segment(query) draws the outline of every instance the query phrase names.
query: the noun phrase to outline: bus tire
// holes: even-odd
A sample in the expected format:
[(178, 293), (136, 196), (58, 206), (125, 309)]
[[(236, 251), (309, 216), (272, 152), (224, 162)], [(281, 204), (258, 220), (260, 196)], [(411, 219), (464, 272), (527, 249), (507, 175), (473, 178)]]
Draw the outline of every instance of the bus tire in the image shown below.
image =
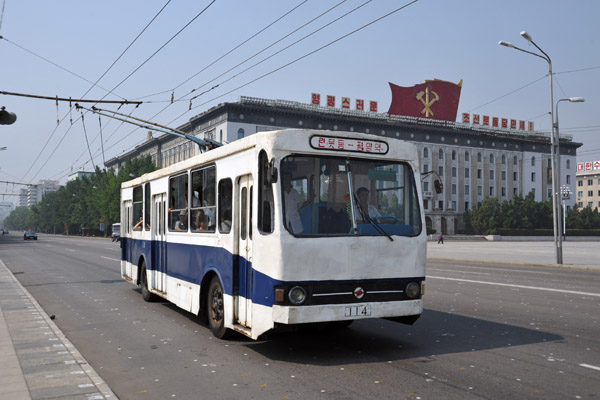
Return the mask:
[(225, 339), (230, 336), (230, 331), (224, 327), (224, 315), (223, 292), (222, 286), (218, 277), (215, 275), (211, 281), (208, 290), (208, 300), (207, 304), (208, 312), (208, 321), (210, 329), (214, 336), (220, 339)]
[(157, 300), (159, 298), (155, 294), (151, 293), (149, 289), (148, 290), (147, 275), (147, 271), (145, 266), (145, 262), (143, 262), (141, 266), (141, 270), (140, 283), (142, 296), (145, 302), (153, 302)]

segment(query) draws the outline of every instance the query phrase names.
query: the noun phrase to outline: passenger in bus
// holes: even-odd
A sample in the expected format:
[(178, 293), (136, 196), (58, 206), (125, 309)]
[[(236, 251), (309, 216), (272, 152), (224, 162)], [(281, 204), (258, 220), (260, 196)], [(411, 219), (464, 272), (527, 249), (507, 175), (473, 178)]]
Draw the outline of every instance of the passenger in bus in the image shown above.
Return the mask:
[(209, 230), (209, 224), (207, 215), (205, 214), (203, 210), (199, 210), (197, 214), (196, 220), (197, 222), (197, 226), (196, 230), (201, 231), (205, 231)]
[(220, 231), (226, 233), (230, 231), (231, 229), (231, 218), (232, 214), (231, 209), (225, 209), (222, 214), (222, 216), (220, 226)]
[(175, 230), (178, 231), (187, 231), (187, 211), (185, 210), (181, 210), (179, 214), (179, 218), (177, 222), (175, 224)]
[(202, 207), (208, 207), (203, 209), (205, 213), (208, 218), (208, 225), (211, 226), (216, 225), (215, 210), (216, 209), (215, 204), (215, 200), (214, 187), (206, 189), (204, 193), (204, 198), (202, 203)]
[(142, 230), (143, 222), (143, 217), (140, 213), (139, 221), (134, 225), (132, 229), (137, 231), (141, 231)]
[(292, 233), (297, 234), (303, 233), (303, 227), (299, 212), (302, 208), (311, 203), (314, 197), (314, 193), (305, 201), (301, 204), (299, 195), (292, 185), (292, 175), (288, 173), (283, 175), (284, 200), (285, 214), (285, 225)]
[(377, 217), (380, 217), (381, 215), (375, 206), (369, 204), (369, 190), (365, 187), (361, 187), (355, 192), (357, 193), (358, 203), (355, 207), (354, 212), (356, 221), (358, 224), (365, 223), (369, 223), (369, 221)]

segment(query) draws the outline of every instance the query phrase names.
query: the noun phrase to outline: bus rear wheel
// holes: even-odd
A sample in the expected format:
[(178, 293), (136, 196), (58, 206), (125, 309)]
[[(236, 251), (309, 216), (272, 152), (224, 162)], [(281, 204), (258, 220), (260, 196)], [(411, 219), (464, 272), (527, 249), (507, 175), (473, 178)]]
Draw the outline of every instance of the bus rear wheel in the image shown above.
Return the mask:
[(224, 339), (230, 336), (231, 332), (224, 327), (224, 314), (223, 289), (218, 277), (214, 276), (210, 283), (208, 291), (208, 318), (209, 326), (214, 336), (220, 339)]
[(151, 293), (149, 289), (148, 290), (147, 272), (145, 264), (145, 262), (143, 262), (141, 268), (141, 272), (140, 283), (142, 296), (145, 302), (153, 302), (157, 300), (159, 298), (155, 294)]

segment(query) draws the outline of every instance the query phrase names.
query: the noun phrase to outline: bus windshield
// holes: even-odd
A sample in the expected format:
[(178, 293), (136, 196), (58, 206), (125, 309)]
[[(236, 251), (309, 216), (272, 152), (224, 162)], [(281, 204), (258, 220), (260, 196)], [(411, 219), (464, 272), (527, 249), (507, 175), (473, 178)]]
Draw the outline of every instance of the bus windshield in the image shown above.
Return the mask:
[(413, 172), (408, 163), (335, 157), (302, 156), (292, 155), (283, 159), (281, 163), (281, 181), (284, 225), (289, 232), (297, 236), (357, 235), (414, 236), (419, 235), (422, 229), (421, 215)]

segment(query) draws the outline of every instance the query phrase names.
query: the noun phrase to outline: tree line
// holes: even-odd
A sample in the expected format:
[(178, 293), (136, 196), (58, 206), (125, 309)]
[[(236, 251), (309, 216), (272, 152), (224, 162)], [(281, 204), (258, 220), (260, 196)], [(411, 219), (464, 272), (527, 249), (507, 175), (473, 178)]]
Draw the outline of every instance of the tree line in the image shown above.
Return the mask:
[[(520, 233), (533, 234), (537, 231), (541, 234), (553, 232), (552, 205), (551, 201), (535, 202), (534, 194), (531, 192), (524, 197), (519, 194), (511, 200), (500, 203), (499, 199), (495, 197), (486, 198), (475, 208), (466, 212), (464, 216), (466, 233), (483, 234), (516, 234)], [(576, 205), (567, 211), (566, 220), (566, 230), (576, 230), (579, 235), (581, 230), (596, 230), (600, 235), (600, 214), (598, 210), (590, 207), (580, 208)]]
[(4, 226), (9, 229), (18, 230), (34, 229), (42, 232), (92, 235), (100, 235), (100, 222), (104, 221), (106, 228), (104, 234), (109, 233), (110, 225), (120, 221), (120, 193), (121, 183), (155, 170), (156, 167), (149, 156), (127, 160), (117, 174), (113, 169), (100, 170), (97, 166), (95, 174), (71, 181), (54, 192), (46, 192), (40, 202), (29, 207), (18, 207), (4, 220)]

